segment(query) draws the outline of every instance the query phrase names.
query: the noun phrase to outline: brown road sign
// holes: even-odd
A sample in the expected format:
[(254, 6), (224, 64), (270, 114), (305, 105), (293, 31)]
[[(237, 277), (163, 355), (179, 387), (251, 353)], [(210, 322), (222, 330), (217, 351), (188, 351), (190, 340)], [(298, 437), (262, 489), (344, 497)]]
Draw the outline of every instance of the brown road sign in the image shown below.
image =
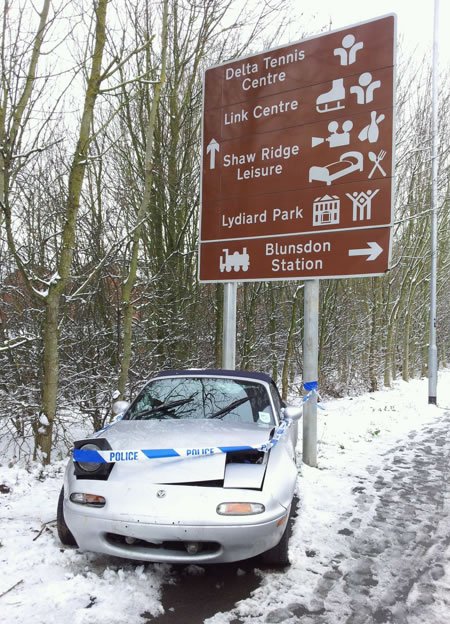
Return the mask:
[[(389, 16), (226, 64), (206, 71), (204, 93), (202, 190), (200, 235), (200, 280), (211, 281), (212, 266), (203, 265), (217, 241), (241, 240), (233, 254), (256, 237), (309, 233), (314, 240), (325, 230), (334, 230), (333, 243), (334, 254), (340, 249), (335, 237), (346, 237), (349, 231), (359, 232), (363, 241), (364, 230), (390, 224), (392, 220), (393, 132), (393, 98), (395, 17)], [(268, 272), (265, 276), (255, 269), (217, 270), (215, 280), (286, 279), (283, 271), (269, 271), (270, 262), (260, 260)], [(389, 245), (383, 242), (383, 253), (355, 273), (350, 262), (336, 262), (345, 272), (341, 275), (377, 274), (388, 269)], [(253, 247), (253, 264), (260, 261)], [(291, 270), (287, 277), (294, 277)]]
[(346, 231), (345, 238), (340, 231), (279, 237), (262, 238), (204, 243), (200, 250), (201, 279), (206, 282), (227, 281), (241, 281), (305, 279), (350, 276), (378, 275), (384, 272), (390, 250), (390, 227)]
[[(221, 145), (220, 162), (211, 167), (211, 155), (203, 173), (203, 192), (208, 201), (219, 198), (267, 193), (316, 186), (329, 187), (336, 182), (351, 182), (392, 176), (392, 111), (376, 111), (376, 118), (380, 119), (376, 141), (360, 140), (352, 145), (341, 138), (342, 133), (333, 132), (336, 126), (334, 122), (327, 121), (268, 133), (250, 135), (233, 139)], [(355, 136), (364, 137), (372, 118), (370, 112), (351, 117), (348, 121)], [(373, 169), (376, 155), (383, 150), (382, 165)], [(341, 130), (343, 125), (336, 122)]]
[(328, 33), (273, 50), (235, 61), (207, 70), (205, 77), (205, 111), (252, 99), (286, 92), (358, 73), (370, 71), (380, 68), (392, 66), (393, 62), (394, 32), (394, 16), (387, 17)]
[[(360, 72), (335, 81), (330, 80), (324, 83), (319, 83), (284, 93), (251, 99), (247, 101), (218, 108), (205, 110), (204, 117), (204, 125), (205, 137), (214, 136), (218, 139), (227, 140), (240, 136), (283, 129), (323, 121), (330, 121), (329, 114), (333, 113), (344, 120), (350, 116), (360, 113), (362, 109), (372, 111), (373, 100), (363, 105), (358, 102), (358, 91), (354, 91), (359, 85), (359, 80), (366, 72)], [(376, 94), (376, 107), (380, 110), (391, 107), (393, 99), (392, 88), (392, 67), (371, 70), (372, 83), (380, 83), (384, 88), (376, 87), (373, 93), (374, 99)], [(344, 91), (347, 95), (345, 107), (332, 109), (342, 103), (339, 99), (327, 103), (328, 98), (338, 98)], [(331, 91), (333, 96), (327, 95)]]
[(314, 233), (324, 230), (386, 225), (390, 223), (391, 213), (391, 180), (381, 178), (376, 180), (335, 185), (332, 192), (325, 186), (299, 190), (269, 193), (248, 197), (243, 195), (210, 202), (203, 216), (202, 232), (205, 241), (223, 240), (309, 232)]

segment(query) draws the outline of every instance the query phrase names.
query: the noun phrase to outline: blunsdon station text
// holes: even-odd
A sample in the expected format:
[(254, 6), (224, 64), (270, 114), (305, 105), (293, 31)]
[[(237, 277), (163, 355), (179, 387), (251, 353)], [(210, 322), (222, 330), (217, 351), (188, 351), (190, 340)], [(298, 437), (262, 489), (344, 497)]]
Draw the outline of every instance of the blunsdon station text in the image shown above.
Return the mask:
[[(274, 243), (266, 243), (265, 248), (265, 256), (275, 256), (272, 260), (271, 264), (273, 272), (296, 272), (300, 271), (305, 272), (310, 271), (314, 271), (323, 269), (323, 260), (320, 258), (312, 258), (304, 257), (308, 254), (323, 254), (331, 252), (331, 243), (328, 241), (320, 242), (318, 241), (314, 242), (310, 239), (303, 243), (290, 244)], [(282, 257), (289, 256), (289, 258)]]

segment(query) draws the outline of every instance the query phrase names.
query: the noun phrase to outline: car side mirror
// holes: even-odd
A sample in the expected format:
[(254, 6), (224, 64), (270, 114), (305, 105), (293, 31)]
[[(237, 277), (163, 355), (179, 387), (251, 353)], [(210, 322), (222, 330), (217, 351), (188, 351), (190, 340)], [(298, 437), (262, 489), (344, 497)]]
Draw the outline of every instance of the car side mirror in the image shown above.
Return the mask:
[(303, 407), (301, 406), (289, 406), (289, 405), (282, 408), (282, 413), (283, 419), (288, 420), (296, 421), (300, 419), (303, 413)]
[(112, 405), (112, 413), (114, 417), (116, 417), (123, 413), (129, 408), (130, 404), (128, 401), (122, 400), (118, 400), (120, 401), (115, 401)]

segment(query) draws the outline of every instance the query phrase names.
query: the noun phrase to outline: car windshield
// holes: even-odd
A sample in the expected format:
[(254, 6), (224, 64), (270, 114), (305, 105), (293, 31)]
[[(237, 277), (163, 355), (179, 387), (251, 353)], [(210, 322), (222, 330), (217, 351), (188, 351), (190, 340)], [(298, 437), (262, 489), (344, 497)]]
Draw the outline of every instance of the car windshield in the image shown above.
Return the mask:
[(274, 417), (268, 393), (264, 385), (255, 381), (237, 379), (197, 377), (182, 377), (178, 376), (156, 379), (148, 383), (127, 412), (125, 419), (133, 420), (168, 419), (214, 419), (231, 422), (255, 423), (265, 425), (274, 425)]

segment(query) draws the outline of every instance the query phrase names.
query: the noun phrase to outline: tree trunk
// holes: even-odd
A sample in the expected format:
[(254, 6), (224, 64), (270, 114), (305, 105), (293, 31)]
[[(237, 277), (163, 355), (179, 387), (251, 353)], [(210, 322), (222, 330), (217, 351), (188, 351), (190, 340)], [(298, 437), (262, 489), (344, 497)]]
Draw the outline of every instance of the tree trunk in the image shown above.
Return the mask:
[(215, 335), (214, 342), (215, 362), (216, 368), (221, 368), (223, 361), (223, 328), (224, 316), (223, 312), (224, 302), (224, 284), (217, 284), (214, 286), (215, 290)]
[(99, 0), (96, 9), (95, 43), (91, 69), (87, 85), (82, 116), (77, 144), (69, 175), (67, 205), (57, 272), (49, 285), (48, 293), (45, 298), (46, 313), (44, 321), (43, 370), (41, 393), (41, 406), (38, 421), (34, 423), (35, 435), (35, 456), (45, 464), (49, 464), (53, 438), (53, 427), (56, 414), (59, 369), (58, 354), (58, 321), (60, 300), (70, 277), (75, 243), (77, 219), (91, 136), (91, 129), (95, 102), (98, 95), (101, 81), (101, 68), (106, 32), (106, 12), (108, 0)]
[(294, 348), (294, 339), (297, 322), (298, 304), (298, 298), (303, 286), (298, 286), (295, 293), (292, 304), (290, 325), (286, 343), (285, 353), (284, 357), (282, 373), (282, 396), (283, 400), (287, 399), (289, 387), (289, 375), (290, 365)]
[(379, 357), (377, 340), (378, 320), (378, 285), (377, 278), (372, 278), (371, 281), (372, 300), (371, 323), (370, 337), (369, 356), (369, 377), (370, 391), (374, 392), (378, 390), (378, 363)]
[(49, 463), (51, 454), (53, 435), (53, 428), (57, 405), (58, 382), (59, 370), (58, 337), (59, 333), (58, 325), (59, 317), (59, 296), (48, 296), (46, 301), (43, 338), (43, 360), (41, 404), (38, 421), (34, 423), (35, 435), (35, 445), (34, 458), (45, 464)]
[(128, 274), (122, 289), (123, 314), (122, 327), (123, 334), (122, 339), (122, 353), (118, 383), (118, 388), (121, 398), (125, 397), (132, 354), (132, 347), (134, 306), (132, 300), (133, 289), (136, 281), (138, 264), (138, 255), (141, 237), (143, 220), (149, 208), (152, 192), (154, 157), (154, 138), (157, 115), (161, 94), (166, 78), (167, 47), (168, 35), (168, 0), (164, 0), (163, 9), (162, 36), (161, 70), (160, 78), (154, 89), (154, 94), (147, 126), (146, 133), (145, 176), (143, 195), (139, 207), (132, 239), (132, 248)]

